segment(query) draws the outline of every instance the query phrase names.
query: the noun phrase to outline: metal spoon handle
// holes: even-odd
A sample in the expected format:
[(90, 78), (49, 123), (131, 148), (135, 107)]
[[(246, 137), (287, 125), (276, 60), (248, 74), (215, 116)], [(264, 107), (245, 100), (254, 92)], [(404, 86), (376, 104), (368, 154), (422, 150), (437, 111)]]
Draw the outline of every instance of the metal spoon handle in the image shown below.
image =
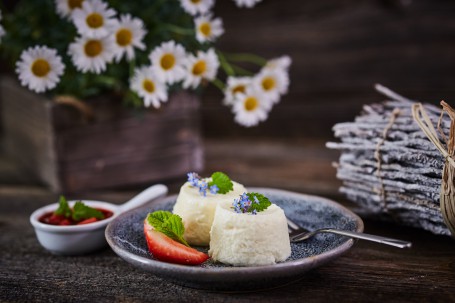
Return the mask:
[(411, 247), (412, 243), (410, 242), (396, 239), (378, 236), (369, 234), (352, 232), (350, 231), (331, 229), (322, 229), (317, 232), (332, 233), (337, 234), (359, 239), (371, 241), (384, 244), (389, 245), (400, 248), (404, 248)]

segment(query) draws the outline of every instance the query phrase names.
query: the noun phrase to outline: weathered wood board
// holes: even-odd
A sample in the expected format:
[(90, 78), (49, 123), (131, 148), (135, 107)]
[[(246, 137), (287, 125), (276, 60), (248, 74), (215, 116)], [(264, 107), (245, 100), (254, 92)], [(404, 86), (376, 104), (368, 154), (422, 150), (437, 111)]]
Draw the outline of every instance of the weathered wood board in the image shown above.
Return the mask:
[(58, 105), (42, 96), (37, 95), (22, 88), (11, 78), (2, 78), (1, 89), (3, 132), (4, 149), (7, 154), (56, 191), (71, 192), (100, 188), (123, 187), (154, 182), (180, 176), (191, 170), (201, 170), (203, 166), (203, 152), (199, 122), (199, 102), (197, 97), (183, 92), (172, 95), (168, 103), (158, 110), (152, 109), (140, 112), (127, 109), (114, 100), (94, 100), (92, 104), (96, 116), (93, 121), (86, 121), (76, 109), (65, 105)]

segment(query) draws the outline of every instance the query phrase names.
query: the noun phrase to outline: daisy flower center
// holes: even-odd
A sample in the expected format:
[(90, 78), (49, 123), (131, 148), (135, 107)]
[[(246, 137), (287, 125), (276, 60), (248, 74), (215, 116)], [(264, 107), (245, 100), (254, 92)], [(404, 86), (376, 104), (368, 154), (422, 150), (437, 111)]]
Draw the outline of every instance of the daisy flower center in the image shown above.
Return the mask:
[(72, 10), (76, 8), (81, 8), (82, 6), (82, 2), (85, 0), (68, 0), (68, 7)]
[(267, 77), (262, 80), (262, 87), (267, 91), (271, 90), (275, 88), (276, 84), (275, 80), (271, 77)]
[(172, 69), (172, 68), (175, 64), (175, 58), (173, 54), (166, 54), (164, 55), (163, 55), (160, 61), (161, 66), (164, 70), (168, 70)]
[(199, 4), (201, 1), (202, 0), (189, 0), (194, 4)]
[(128, 29), (127, 29), (123, 28), (125, 29), (120, 29), (116, 34), (116, 38), (117, 44), (121, 46), (125, 46), (130, 45), (133, 37), (132, 32)]
[(31, 67), (31, 69), (34, 75), (38, 77), (44, 77), (49, 73), (51, 69), (50, 65), (47, 60), (42, 59), (38, 59), (34, 61)]
[(209, 23), (207, 22), (205, 22), (201, 24), (199, 28), (200, 32), (205, 36), (210, 36), (211, 32), (211, 27)]
[(245, 110), (249, 111), (253, 111), (254, 110), (258, 107), (259, 103), (257, 99), (254, 97), (248, 97), (244, 102), (244, 104)]
[(88, 15), (86, 19), (86, 21), (87, 25), (91, 28), (99, 28), (103, 26), (104, 22), (103, 16), (101, 14), (97, 13), (93, 13), (89, 15)]
[(205, 61), (201, 60), (196, 63), (195, 63), (193, 67), (192, 72), (194, 75), (199, 76), (203, 74), (206, 70), (206, 65)]
[(245, 93), (246, 88), (245, 87), (244, 85), (239, 85), (235, 86), (232, 90), (233, 94), (240, 93)]
[(85, 53), (88, 57), (95, 57), (99, 55), (103, 50), (103, 46), (101, 42), (97, 40), (89, 40), (85, 45), (84, 49)]
[(148, 79), (145, 79), (142, 84), (143, 87), (145, 91), (147, 91), (149, 93), (153, 93), (155, 91), (155, 87), (154, 82)]

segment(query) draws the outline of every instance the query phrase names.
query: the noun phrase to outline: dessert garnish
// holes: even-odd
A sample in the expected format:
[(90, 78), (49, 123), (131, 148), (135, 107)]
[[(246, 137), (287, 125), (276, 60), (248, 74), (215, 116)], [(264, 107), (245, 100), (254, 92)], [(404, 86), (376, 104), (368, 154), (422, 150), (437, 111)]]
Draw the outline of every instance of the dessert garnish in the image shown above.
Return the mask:
[(233, 184), (230, 178), (225, 174), (221, 172), (217, 172), (213, 173), (210, 178), (212, 180), (208, 183), (206, 179), (200, 177), (197, 173), (191, 172), (187, 174), (190, 185), (199, 189), (200, 194), (205, 197), (207, 194), (207, 190), (209, 190), (211, 194), (225, 194), (233, 190)]
[(266, 209), (272, 204), (268, 198), (261, 194), (252, 192), (254, 193), (243, 193), (240, 198), (234, 199), (234, 202), (232, 203), (232, 207), (236, 213), (250, 213), (255, 216), (257, 213)]
[(93, 208), (86, 205), (81, 201), (77, 201), (71, 209), (65, 197), (64, 196), (60, 196), (58, 209), (53, 212), (48, 213), (43, 216), (39, 219), (40, 222), (53, 225), (79, 225), (91, 223), (104, 219), (108, 217), (112, 216), (112, 212), (106, 210)]
[(149, 225), (153, 227), (155, 230), (164, 234), (170, 238), (185, 245), (189, 247), (189, 245), (183, 237), (184, 231), (184, 226), (181, 217), (168, 211), (155, 211), (154, 213), (149, 213), (146, 219)]
[(149, 213), (144, 221), (144, 231), (148, 248), (150, 252), (156, 259), (167, 262), (180, 264), (195, 265), (201, 264), (209, 258), (207, 255), (195, 249), (190, 247), (183, 237), (184, 231), (184, 226), (181, 217), (168, 211), (156, 211), (152, 213)]

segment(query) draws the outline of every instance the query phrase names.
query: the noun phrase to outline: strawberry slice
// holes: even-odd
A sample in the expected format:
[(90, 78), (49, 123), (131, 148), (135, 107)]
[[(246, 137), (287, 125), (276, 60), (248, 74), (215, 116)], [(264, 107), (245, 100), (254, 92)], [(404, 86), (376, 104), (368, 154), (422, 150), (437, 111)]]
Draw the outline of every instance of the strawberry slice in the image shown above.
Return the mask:
[(209, 258), (207, 255), (193, 248), (184, 245), (168, 237), (162, 233), (154, 230), (147, 222), (145, 219), (144, 224), (144, 231), (147, 244), (149, 250), (156, 259), (166, 262), (188, 265), (197, 265), (202, 263)]

